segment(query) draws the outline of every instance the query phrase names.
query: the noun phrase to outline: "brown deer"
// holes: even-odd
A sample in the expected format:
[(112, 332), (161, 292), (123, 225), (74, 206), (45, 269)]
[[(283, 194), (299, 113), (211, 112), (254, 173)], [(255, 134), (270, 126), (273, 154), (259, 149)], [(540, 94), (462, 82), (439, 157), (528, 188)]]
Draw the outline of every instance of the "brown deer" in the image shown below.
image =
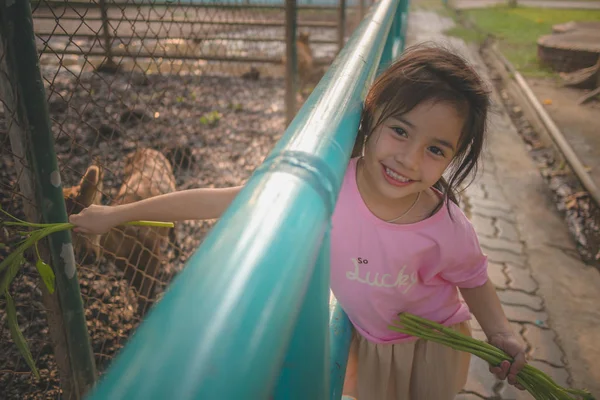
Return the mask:
[(313, 53), (310, 46), (310, 38), (309, 34), (305, 32), (301, 32), (298, 36), (296, 44), (297, 44), (298, 69), (298, 73), (300, 80), (301, 87), (309, 82), (314, 72), (315, 66)]
[[(155, 290), (161, 263), (164, 259), (164, 249), (168, 241), (169, 228), (163, 228), (120, 226), (103, 235), (93, 235), (73, 234), (73, 243), (76, 254), (86, 250), (86, 256), (92, 255), (98, 260), (102, 255), (112, 259), (123, 272), (125, 277), (137, 292), (140, 314), (143, 315), (152, 304), (156, 296)], [(125, 204), (177, 190), (171, 165), (163, 154), (153, 149), (144, 148), (127, 155), (124, 171), (124, 182), (117, 195), (110, 204), (114, 205)], [(62, 189), (68, 214), (76, 213), (93, 204), (100, 204), (102, 188), (102, 169), (96, 165), (91, 165), (87, 170), (79, 185)]]
[[(303, 88), (311, 81), (314, 74), (315, 66), (313, 54), (310, 45), (310, 34), (305, 32), (300, 32), (297, 37), (296, 43), (298, 75), (299, 79), (299, 91), (303, 93)], [(287, 61), (285, 54), (282, 58), (282, 63), (285, 65)]]

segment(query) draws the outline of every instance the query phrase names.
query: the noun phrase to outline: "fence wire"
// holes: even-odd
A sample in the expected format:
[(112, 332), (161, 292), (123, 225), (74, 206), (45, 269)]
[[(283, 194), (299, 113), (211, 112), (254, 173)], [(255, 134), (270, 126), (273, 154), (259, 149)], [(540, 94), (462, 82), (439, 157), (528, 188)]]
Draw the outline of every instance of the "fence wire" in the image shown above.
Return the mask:
[[(285, 48), (283, 3), (257, 6), (244, 1), (201, 3), (96, 0), (87, 2), (40, 1), (31, 3), (37, 46), (67, 210), (72, 214), (91, 204), (117, 205), (180, 189), (196, 187), (222, 187), (243, 184), (275, 144), (285, 129), (283, 62)], [(101, 237), (72, 236), (86, 319), (98, 371), (101, 375), (152, 305), (200, 243), (215, 221), (177, 223), (174, 230), (160, 231), (153, 228), (117, 229)], [(54, 353), (65, 356), (55, 345), (61, 338), (50, 338), (47, 312), (37, 271), (28, 261), (9, 289), (17, 306), (18, 320), (42, 379), (35, 379), (12, 341), (7, 327), (4, 300), (0, 299), (0, 387), (5, 399), (45, 399), (61, 397), (60, 374), (70, 375), (57, 366)], [(25, 195), (23, 174), (30, 169), (23, 151), (15, 148), (17, 142), (9, 137), (9, 131), (19, 120), (8, 98), (20, 96), (2, 69), (4, 53), (0, 53), (0, 206), (15, 216), (27, 220), (26, 206), (36, 209), (35, 199)], [(310, 62), (299, 68), (309, 68), (307, 83), (314, 86), (337, 51), (337, 9), (311, 5), (299, 11), (299, 32), (307, 34)], [(5, 258), (22, 238), (1, 226), (0, 231), (0, 258)], [(347, 34), (358, 21), (347, 17)]]
[[(260, 70), (264, 74), (280, 73), (271, 67), (281, 70), (285, 44), (284, 29), (284, 4), (251, 4), (245, 1), (215, 2), (163, 2), (98, 0), (94, 2), (76, 2), (44, 1), (35, 4), (34, 15), (40, 50), (54, 55), (53, 59), (69, 66), (79, 65), (82, 69), (103, 59), (105, 70), (111, 70), (117, 66), (143, 73), (159, 72), (180, 74), (184, 71), (197, 75), (208, 74), (243, 74), (252, 68), (271, 66)], [(336, 48), (337, 15), (333, 6), (304, 6), (299, 16), (299, 26), (311, 34), (312, 43), (320, 45), (315, 48), (315, 58), (327, 64)]]
[[(49, 335), (49, 330), (46, 318), (46, 309), (42, 302), (42, 293), (37, 273), (28, 254), (27, 260), (11, 286), (9, 291), (16, 306), (17, 321), (31, 348), (33, 358), (40, 367), (41, 380), (37, 381), (33, 378), (25, 361), (19, 354), (13, 342), (6, 315), (6, 300), (4, 296), (0, 296), (0, 388), (5, 398), (27, 398), (33, 393), (43, 391), (49, 398), (57, 397), (58, 392), (53, 383), (58, 381), (58, 372)], [(29, 166), (17, 141), (12, 148), (8, 132), (18, 132), (23, 128), (17, 125), (16, 110), (14, 106), (18, 94), (7, 78), (6, 55), (2, 50), (6, 48), (6, 43), (0, 43), (0, 207), (16, 217), (25, 220), (29, 219), (23, 210), (27, 207), (35, 211), (36, 207), (34, 200), (23, 195), (23, 185), (27, 185), (27, 173)], [(22, 237), (11, 232), (6, 227), (0, 226), (0, 260), (4, 260), (16, 248)], [(5, 276), (6, 270), (0, 274), (0, 282)]]

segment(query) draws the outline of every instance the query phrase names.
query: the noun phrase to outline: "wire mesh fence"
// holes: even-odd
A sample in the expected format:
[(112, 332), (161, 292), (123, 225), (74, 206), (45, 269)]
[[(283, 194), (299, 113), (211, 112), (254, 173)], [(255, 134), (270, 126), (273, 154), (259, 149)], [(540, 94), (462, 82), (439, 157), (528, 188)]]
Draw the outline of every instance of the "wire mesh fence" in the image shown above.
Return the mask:
[[(195, 187), (219, 187), (243, 184), (284, 132), (286, 121), (284, 100), (285, 24), (283, 4), (252, 4), (247, 1), (199, 3), (100, 0), (84, 2), (36, 1), (31, 3), (37, 49), (67, 213), (74, 213), (91, 204), (122, 204), (180, 189)], [(185, 221), (170, 230), (144, 227), (119, 228), (99, 237), (72, 234), (73, 247), (86, 321), (97, 370), (101, 375), (144, 316), (197, 247), (215, 221)], [(14, 343), (6, 323), (5, 301), (0, 297), (0, 390), (7, 399), (35, 399), (64, 398), (71, 378), (62, 331), (57, 299), (46, 292), (35, 269), (35, 260), (29, 257), (9, 288), (16, 305), (18, 321), (41, 377), (35, 378)], [(15, 104), (25, 100), (7, 71), (6, 41), (0, 48), (0, 206), (21, 220), (38, 221), (39, 202), (35, 199), (31, 170), (23, 143), (17, 136), (26, 130)], [(324, 5), (305, 4), (298, 9), (298, 26), (305, 54), (299, 48), (299, 71), (305, 85), (314, 86), (338, 50), (337, 34), (339, 13), (334, 2)], [(0, 257), (5, 258), (23, 238), (0, 226)], [(347, 34), (358, 20), (346, 18)]]
[[(285, 42), (284, 30), (285, 22), (283, 4), (251, 4), (245, 1), (216, 2), (168, 2), (164, 3), (106, 0), (95, 2), (76, 2), (42, 1), (34, 4), (34, 21), (41, 51), (50, 55), (49, 60), (65, 62), (73, 70), (75, 64), (82, 68), (96, 66), (101, 59), (103, 69), (109, 71), (119, 67), (145, 73), (158, 72), (180, 74), (184, 71), (194, 74), (242, 74), (252, 69), (266, 66), (271, 68), (261, 68), (264, 74), (278, 73), (276, 66), (281, 68)], [(299, 18), (299, 27), (310, 33), (312, 42), (320, 45), (315, 48), (315, 58), (326, 64), (336, 49), (337, 14), (335, 6), (302, 6)]]
[[(4, 398), (38, 398), (40, 392), (49, 398), (57, 397), (59, 393), (57, 382), (62, 381), (64, 389), (71, 391), (72, 383), (67, 376), (70, 366), (65, 335), (60, 333), (64, 326), (57, 294), (52, 295), (41, 282), (35, 266), (35, 255), (26, 252), (21, 269), (17, 263), (0, 269), (0, 323), (0, 385)], [(0, 208), (23, 221), (39, 222), (42, 213), (35, 195), (37, 183), (32, 170), (31, 159), (27, 155), (30, 146), (24, 134), (27, 129), (22, 106), (24, 96), (8, 66), (7, 41), (5, 35), (0, 35), (0, 146), (1, 150), (0, 165)], [(26, 235), (12, 232), (0, 223), (0, 260), (5, 264), (9, 255)], [(31, 351), (31, 362), (39, 367), (39, 379), (32, 379), (31, 368), (23, 354), (28, 353), (19, 347), (19, 334), (25, 335)], [(48, 261), (50, 256), (46, 243), (42, 243), (35, 252)], [(2, 18), (5, 25), (6, 18)]]

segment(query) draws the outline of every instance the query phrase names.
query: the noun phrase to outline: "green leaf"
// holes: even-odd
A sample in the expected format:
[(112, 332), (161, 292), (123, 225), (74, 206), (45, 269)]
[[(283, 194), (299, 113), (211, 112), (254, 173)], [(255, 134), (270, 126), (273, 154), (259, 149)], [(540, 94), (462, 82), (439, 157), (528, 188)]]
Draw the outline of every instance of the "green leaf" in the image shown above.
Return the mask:
[(0, 293), (4, 293), (7, 292), (10, 285), (17, 274), (19, 270), (21, 265), (24, 261), (24, 258), (22, 254), (18, 254), (13, 257), (9, 267), (2, 277), (2, 279), (0, 282)]
[(7, 320), (13, 342), (16, 344), (21, 354), (38, 380), (40, 376), (27, 343), (18, 325), (16, 310), (13, 300), (8, 291), (4, 291), (4, 295), (6, 299), (6, 308)]
[(125, 223), (124, 225), (139, 226), (160, 227), (173, 228), (175, 223), (169, 222), (147, 221), (141, 220), (139, 221), (133, 221)]
[(22, 262), (23, 254), (31, 245), (35, 243), (38, 239), (34, 232), (31, 236), (24, 240), (19, 243), (16, 249), (5, 258), (0, 264), (0, 272), (2, 272), (7, 266), (11, 265), (17, 261), (15, 260), (21, 260), (18, 262)]
[(36, 268), (38, 271), (50, 294), (54, 293), (55, 285), (55, 275), (51, 267), (47, 264), (41, 259), (38, 259), (36, 263)]

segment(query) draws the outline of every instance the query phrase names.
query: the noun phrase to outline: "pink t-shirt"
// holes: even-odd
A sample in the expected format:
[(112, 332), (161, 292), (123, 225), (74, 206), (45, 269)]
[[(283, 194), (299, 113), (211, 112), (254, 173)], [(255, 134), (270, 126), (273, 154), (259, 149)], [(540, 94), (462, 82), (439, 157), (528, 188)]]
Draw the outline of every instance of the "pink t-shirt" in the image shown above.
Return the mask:
[(432, 216), (422, 221), (410, 224), (397, 224), (387, 223), (373, 215), (363, 201), (356, 184), (356, 160), (351, 158), (332, 219), (331, 250), (331, 290), (358, 332), (367, 339), (376, 343), (396, 343), (415, 339), (389, 329), (388, 325), (397, 318), (397, 314), (405, 311), (449, 326), (470, 319), (469, 309), (460, 298), (457, 287), (470, 288), (481, 286), (487, 281), (487, 257), (482, 253), (474, 229), (460, 208), (450, 201), (452, 220), (445, 204)]

